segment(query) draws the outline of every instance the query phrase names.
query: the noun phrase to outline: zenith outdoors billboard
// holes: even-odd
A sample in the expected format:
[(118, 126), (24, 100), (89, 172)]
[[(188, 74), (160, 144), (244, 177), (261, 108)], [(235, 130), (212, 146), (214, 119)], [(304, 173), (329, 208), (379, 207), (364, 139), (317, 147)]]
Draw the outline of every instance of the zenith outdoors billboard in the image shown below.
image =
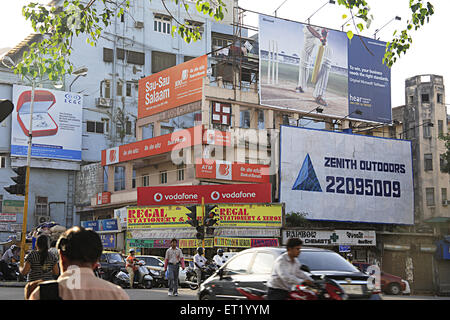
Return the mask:
[(259, 184), (206, 185), (167, 186), (163, 187), (137, 187), (137, 206), (174, 205), (197, 205), (202, 203), (202, 197), (205, 204), (214, 203), (271, 203), (271, 183), (263, 183)]
[(202, 98), (203, 79), (206, 75), (207, 69), (207, 56), (204, 55), (159, 72), (139, 80), (138, 89), (138, 119), (162, 112), (179, 106), (201, 100)]
[[(81, 161), (82, 119), (82, 111), (83, 99), (81, 95), (74, 93), (40, 88), (35, 90), (34, 94), (33, 113), (32, 147), (31, 156), (44, 158)], [(11, 156), (26, 156), (27, 154), (31, 107), (31, 102), (32, 92), (31, 87), (14, 85), (13, 90), (13, 102), (15, 107), (12, 114)]]
[(320, 220), (343, 221), (410, 225), (414, 223), (414, 202), (411, 141), (397, 140), (302, 128), (281, 126), (280, 159), (280, 201), (286, 204), (286, 213), (297, 212), (304, 214), (307, 219)]
[(306, 112), (311, 112), (318, 107), (322, 107), (324, 115), (384, 123), (391, 123), (391, 101), (390, 69), (382, 63), (386, 47), (385, 42), (363, 37), (355, 36), (350, 41), (346, 33), (329, 29), (271, 17), (260, 15), (259, 24), (260, 98), (261, 104), (280, 108)]

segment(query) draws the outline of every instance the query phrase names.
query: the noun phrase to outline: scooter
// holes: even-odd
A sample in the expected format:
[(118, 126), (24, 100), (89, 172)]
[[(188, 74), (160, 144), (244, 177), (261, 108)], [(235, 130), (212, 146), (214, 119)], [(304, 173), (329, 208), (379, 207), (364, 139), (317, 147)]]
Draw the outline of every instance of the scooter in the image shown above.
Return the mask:
[[(189, 286), (191, 290), (197, 290), (198, 288), (197, 275), (194, 269), (190, 268), (189, 267), (186, 273), (186, 281), (185, 281)], [(205, 266), (202, 271), (201, 282), (203, 282), (217, 271), (218, 267), (216, 264), (212, 263)]]
[(24, 281), (24, 277), (20, 274), (19, 269), (19, 264), (16, 262), (12, 262), (7, 264), (7, 273), (5, 274), (4, 275), (1, 271), (0, 274), (0, 279), (5, 280)]
[[(142, 260), (137, 263), (138, 267), (134, 274), (133, 287), (140, 288), (151, 289), (152, 287), (153, 278), (150, 274), (149, 270), (145, 266), (145, 262)], [(129, 274), (123, 271), (119, 271), (115, 276), (115, 283), (124, 288), (130, 288), (130, 283)]]
[[(294, 286), (293, 290), (288, 294), (288, 300), (347, 300), (348, 296), (347, 295), (339, 284), (333, 280), (326, 277), (322, 276), (320, 280), (315, 280), (313, 286), (299, 285)], [(252, 288), (248, 288), (238, 287), (237, 290), (249, 300), (267, 300), (267, 292), (263, 290), (260, 290)]]

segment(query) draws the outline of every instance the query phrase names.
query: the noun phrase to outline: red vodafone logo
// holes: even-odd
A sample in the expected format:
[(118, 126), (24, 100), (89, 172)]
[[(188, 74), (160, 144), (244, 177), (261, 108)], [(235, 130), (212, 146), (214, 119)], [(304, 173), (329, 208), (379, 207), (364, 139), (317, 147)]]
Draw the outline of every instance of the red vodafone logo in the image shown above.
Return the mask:
[(154, 198), (155, 201), (157, 202), (161, 202), (163, 199), (163, 195), (160, 193), (155, 193)]
[(213, 191), (210, 196), (212, 197), (210, 198), (216, 201), (219, 200), (220, 196), (220, 193), (216, 191)]

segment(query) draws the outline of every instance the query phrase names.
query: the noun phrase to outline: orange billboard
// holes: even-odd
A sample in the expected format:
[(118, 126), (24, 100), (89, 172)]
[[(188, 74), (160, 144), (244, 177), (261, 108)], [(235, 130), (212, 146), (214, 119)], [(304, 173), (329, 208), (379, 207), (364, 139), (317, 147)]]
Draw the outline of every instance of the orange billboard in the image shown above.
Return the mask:
[(138, 119), (139, 119), (177, 107), (182, 105), (201, 100), (202, 96), (203, 80), (207, 73), (207, 56), (204, 55), (199, 57), (167, 69), (139, 80), (138, 89)]

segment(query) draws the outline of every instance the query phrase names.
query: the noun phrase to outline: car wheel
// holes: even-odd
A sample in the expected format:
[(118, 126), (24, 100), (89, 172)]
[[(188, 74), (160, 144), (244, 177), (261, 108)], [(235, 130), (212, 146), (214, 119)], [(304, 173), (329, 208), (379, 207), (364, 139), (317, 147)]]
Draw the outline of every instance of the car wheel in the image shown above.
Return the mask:
[(148, 280), (144, 282), (144, 285), (145, 289), (151, 289), (152, 287), (152, 281)]
[(393, 295), (397, 295), (401, 294), (401, 288), (399, 284), (397, 283), (392, 283), (391, 285), (390, 283), (389, 289), (389, 293)]
[(206, 293), (204, 294), (200, 297), (200, 300), (214, 300), (210, 294)]

